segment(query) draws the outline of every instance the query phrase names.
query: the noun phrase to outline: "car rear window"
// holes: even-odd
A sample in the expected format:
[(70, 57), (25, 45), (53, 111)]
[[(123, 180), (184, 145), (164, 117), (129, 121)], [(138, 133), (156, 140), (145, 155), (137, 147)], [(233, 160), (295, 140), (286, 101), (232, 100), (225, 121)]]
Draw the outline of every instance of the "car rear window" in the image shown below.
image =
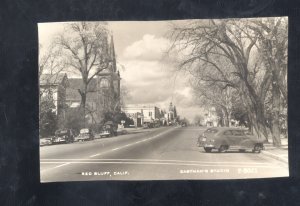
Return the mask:
[(238, 136), (240, 136), (245, 135), (244, 131), (240, 130), (232, 130), (233, 135)]

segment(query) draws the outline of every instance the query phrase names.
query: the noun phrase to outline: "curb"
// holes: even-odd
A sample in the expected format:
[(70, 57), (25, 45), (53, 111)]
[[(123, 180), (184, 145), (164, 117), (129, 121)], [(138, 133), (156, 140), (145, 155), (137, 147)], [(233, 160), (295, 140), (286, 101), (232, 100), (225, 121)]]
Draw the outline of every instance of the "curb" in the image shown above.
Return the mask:
[(262, 150), (264, 151), (261, 151), (262, 155), (263, 153), (264, 155), (280, 161), (286, 163), (288, 163), (288, 158), (285, 158), (277, 155), (267, 151)]

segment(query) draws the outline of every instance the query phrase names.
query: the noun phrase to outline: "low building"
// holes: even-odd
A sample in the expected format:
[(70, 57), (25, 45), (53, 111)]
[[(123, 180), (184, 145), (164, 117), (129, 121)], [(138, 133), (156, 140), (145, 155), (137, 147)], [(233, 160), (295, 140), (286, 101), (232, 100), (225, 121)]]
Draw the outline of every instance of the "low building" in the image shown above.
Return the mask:
[(177, 113), (176, 106), (172, 104), (174, 103), (170, 102), (169, 108), (168, 112), (164, 114), (164, 118), (166, 119), (168, 125), (172, 125), (172, 124), (176, 123), (177, 119)]
[(161, 117), (161, 113), (159, 108), (153, 105), (126, 105), (126, 106), (122, 108), (122, 110), (128, 117), (132, 118), (135, 123), (136, 128), (137, 127), (141, 127), (144, 123), (154, 123), (155, 121), (159, 121)]
[(66, 99), (66, 91), (69, 86), (69, 81), (67, 75), (64, 73), (60, 74), (41, 74), (40, 77), (39, 84), (40, 102), (47, 98), (47, 100), (53, 101), (54, 106), (53, 110), (57, 116), (64, 116), (65, 107)]

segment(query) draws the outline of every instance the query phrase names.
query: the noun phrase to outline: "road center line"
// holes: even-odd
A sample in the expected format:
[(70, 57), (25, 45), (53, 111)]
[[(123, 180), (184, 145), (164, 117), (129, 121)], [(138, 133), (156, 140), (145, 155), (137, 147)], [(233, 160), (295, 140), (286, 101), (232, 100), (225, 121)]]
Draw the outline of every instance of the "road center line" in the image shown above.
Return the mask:
[[(149, 138), (139, 141), (135, 142), (131, 144), (123, 145), (125, 146), (115, 148), (104, 152), (95, 154), (88, 157), (93, 157), (100, 156), (107, 153), (118, 150), (131, 146), (137, 144), (141, 142), (149, 141), (150, 140), (158, 137), (174, 129), (175, 128), (170, 128), (172, 129), (169, 129), (159, 134)], [(72, 163), (75, 163), (73, 162), (66, 162), (66, 163), (56, 166), (52, 168), (44, 169), (46, 170), (41, 170), (41, 172), (47, 171), (53, 169), (54, 169), (68, 165)], [(42, 163), (46, 163), (44, 162), (39, 162)], [(60, 161), (59, 163), (61, 163)]]
[(92, 155), (88, 156), (90, 157), (93, 157), (100, 156), (104, 154), (118, 150), (131, 146), (138, 144), (142, 142), (150, 141), (151, 140), (161, 136), (162, 135), (174, 129), (173, 127), (172, 129), (170, 129), (154, 136), (152, 137), (151, 137), (141, 140), (135, 142), (130, 144), (127, 144), (123, 146), (112, 149), (105, 152), (99, 153)]

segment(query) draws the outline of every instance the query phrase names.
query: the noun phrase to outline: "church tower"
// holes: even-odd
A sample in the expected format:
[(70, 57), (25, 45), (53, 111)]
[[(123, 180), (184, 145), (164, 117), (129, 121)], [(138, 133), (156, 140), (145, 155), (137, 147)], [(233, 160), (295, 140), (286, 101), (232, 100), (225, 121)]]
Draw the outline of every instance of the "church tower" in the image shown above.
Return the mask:
[(173, 113), (173, 106), (171, 101), (169, 107), (169, 112), (171, 112), (172, 111)]
[(108, 58), (110, 62), (108, 68), (100, 72), (97, 77), (97, 81), (98, 101), (97, 112), (100, 119), (104, 118), (104, 114), (110, 112), (110, 113), (114, 113), (120, 111), (120, 80), (121, 80), (119, 71), (117, 70), (116, 57), (114, 46), (113, 36), (111, 36), (107, 38), (107, 54), (109, 58)]

